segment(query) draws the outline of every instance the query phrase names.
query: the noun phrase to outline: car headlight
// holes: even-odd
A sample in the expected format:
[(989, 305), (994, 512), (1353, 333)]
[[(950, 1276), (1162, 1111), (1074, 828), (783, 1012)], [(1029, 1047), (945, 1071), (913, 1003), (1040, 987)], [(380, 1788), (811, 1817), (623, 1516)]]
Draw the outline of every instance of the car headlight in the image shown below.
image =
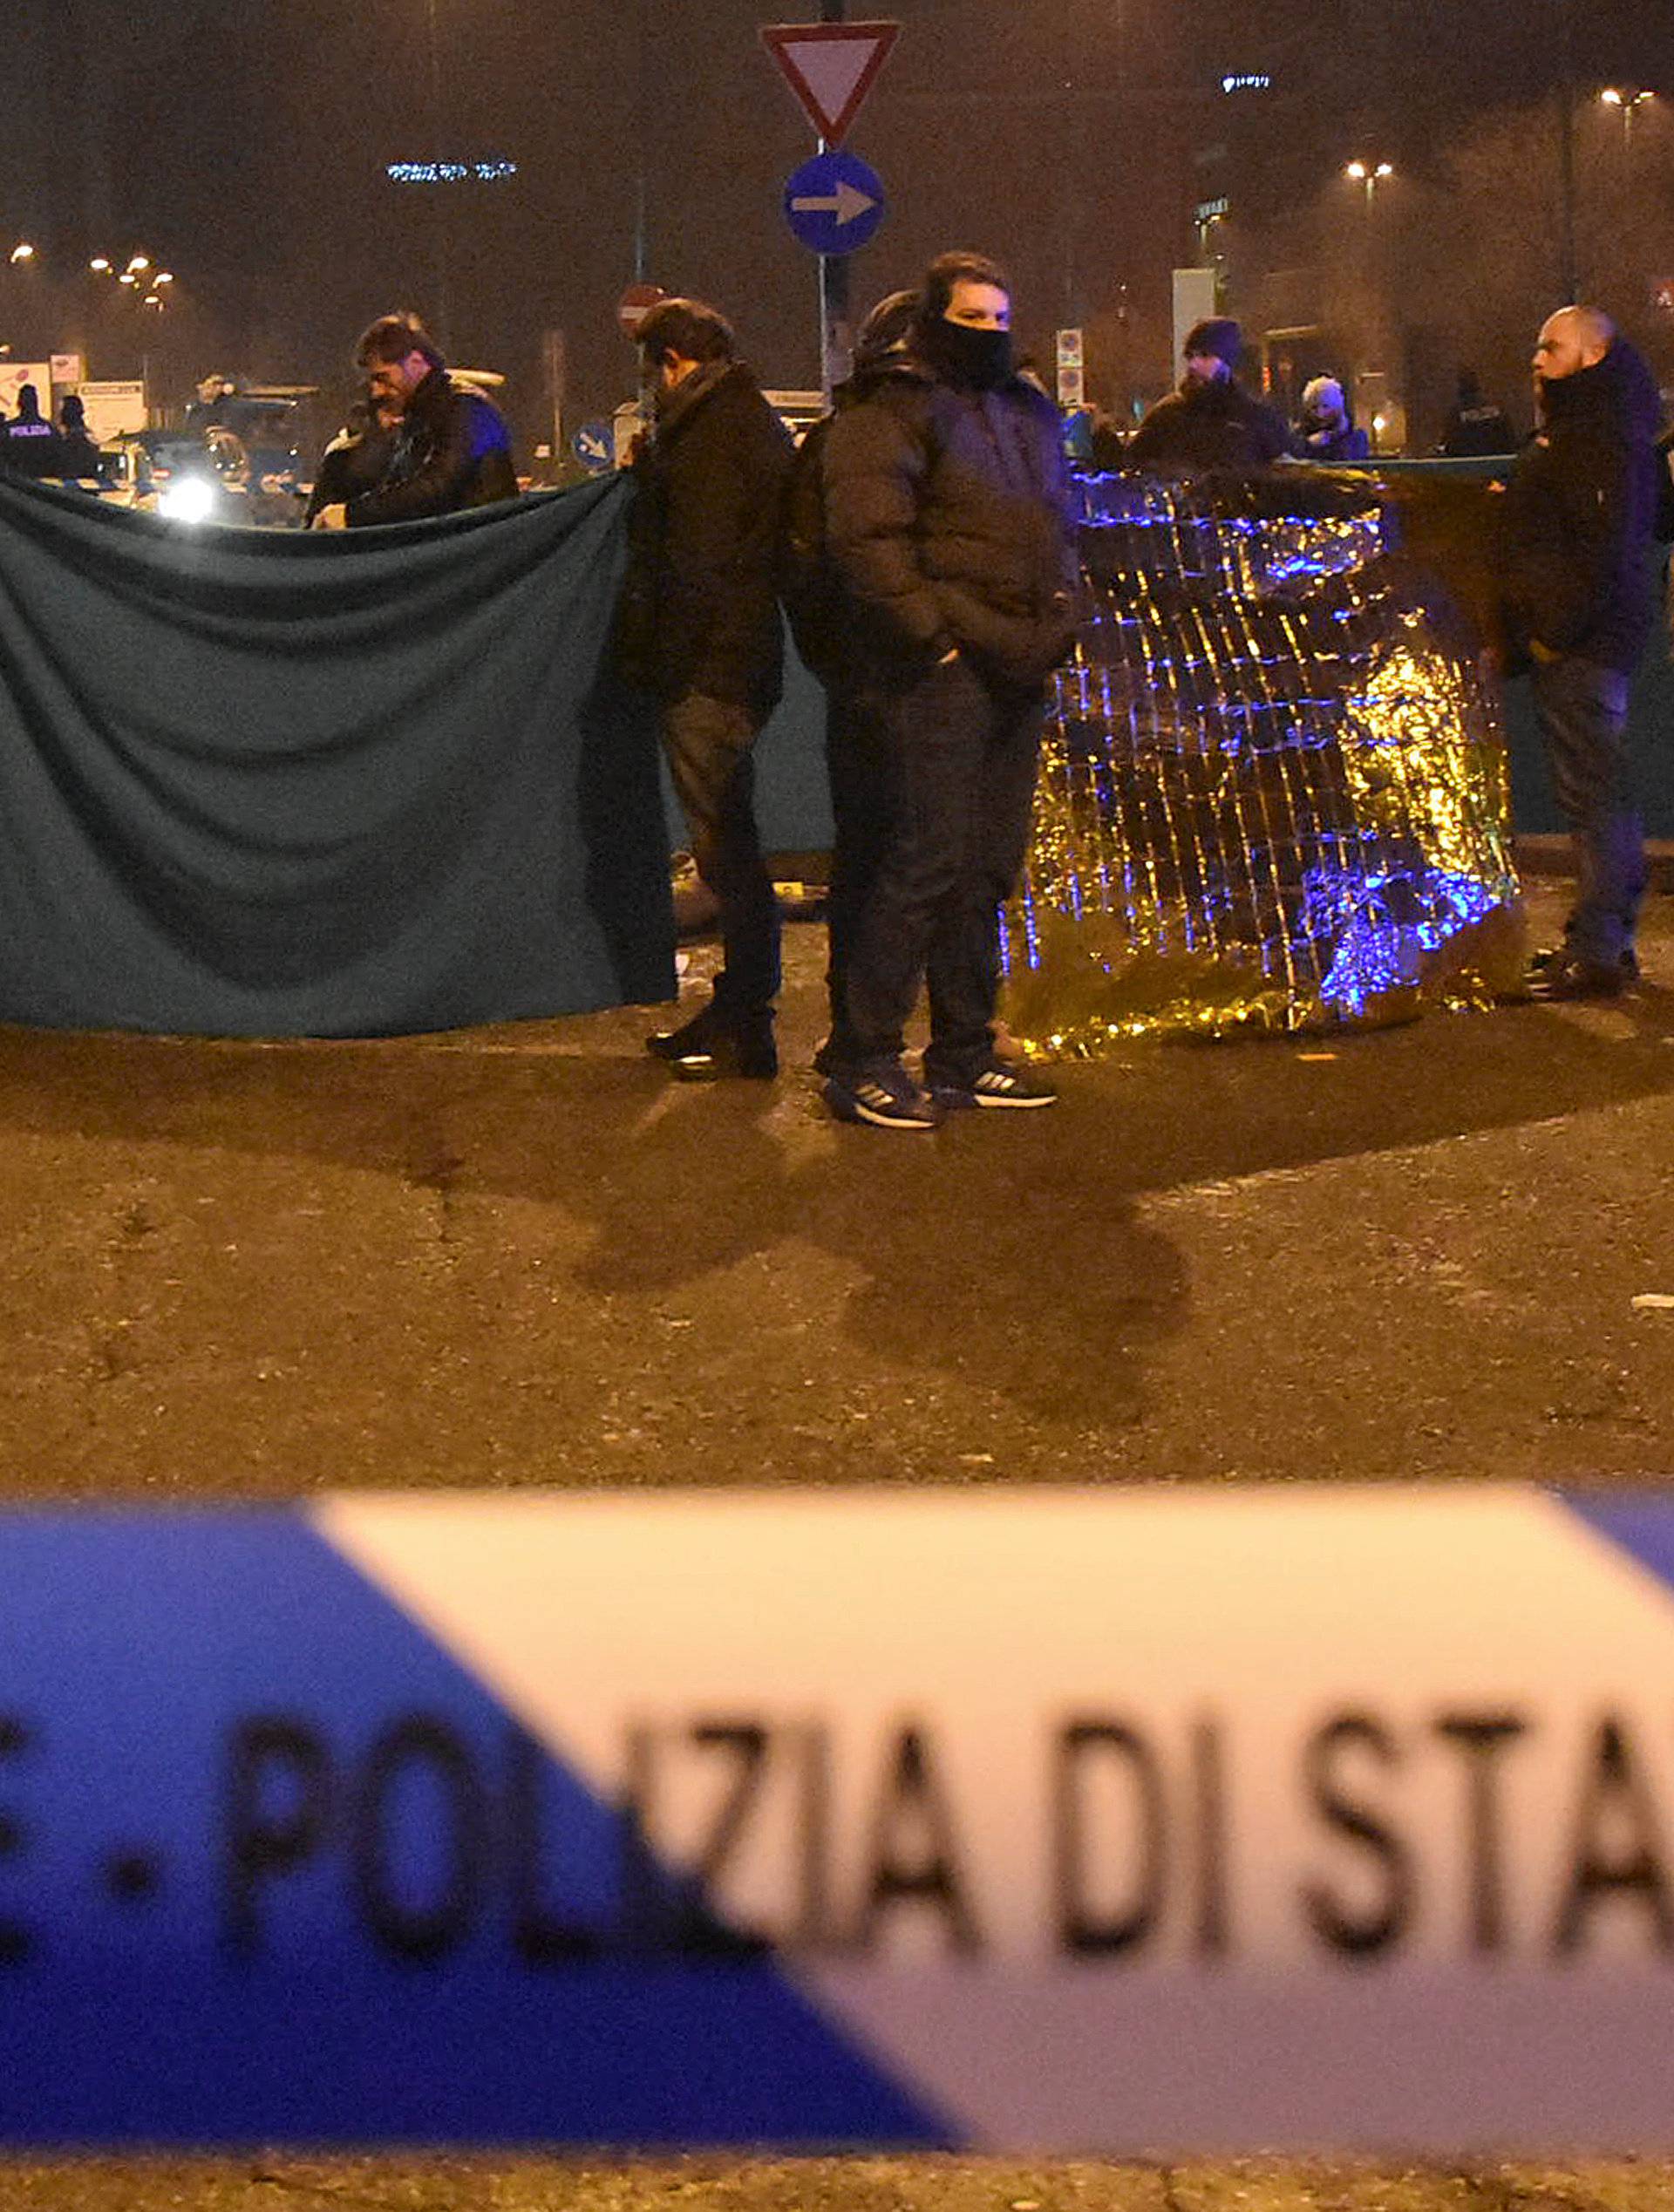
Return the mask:
[(159, 495), (158, 512), (169, 519), (188, 523), (201, 523), (212, 516), (217, 504), (218, 495), (214, 487), (201, 477), (184, 477), (172, 482)]

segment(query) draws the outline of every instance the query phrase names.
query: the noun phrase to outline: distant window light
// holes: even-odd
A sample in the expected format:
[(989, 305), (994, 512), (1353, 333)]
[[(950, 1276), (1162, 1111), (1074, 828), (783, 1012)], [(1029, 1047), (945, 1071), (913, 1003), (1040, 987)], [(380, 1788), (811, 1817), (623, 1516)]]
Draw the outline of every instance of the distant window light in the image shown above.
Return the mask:
[(1243, 92), (1264, 92), (1272, 89), (1272, 77), (1265, 72), (1242, 72), (1224, 75), (1220, 82), (1222, 94), (1232, 94)]
[(399, 184), (433, 185), (467, 182), (490, 183), (514, 177), (519, 172), (519, 164), (511, 160), (397, 162), (387, 165), (386, 174), (391, 181)]

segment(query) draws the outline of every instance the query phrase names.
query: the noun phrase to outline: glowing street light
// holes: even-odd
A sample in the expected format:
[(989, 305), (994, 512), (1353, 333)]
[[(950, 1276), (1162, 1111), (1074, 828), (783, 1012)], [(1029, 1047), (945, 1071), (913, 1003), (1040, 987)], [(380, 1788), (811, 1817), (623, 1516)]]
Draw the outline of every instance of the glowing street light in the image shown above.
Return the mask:
[(151, 269), (152, 264), (148, 256), (143, 254), (135, 254), (130, 260), (127, 265), (127, 271), (132, 274), (144, 273)]
[(132, 270), (122, 272), (119, 278), (119, 282), (123, 285), (133, 286), (137, 283), (137, 277)]
[(10, 257), (12, 265), (26, 263), (35, 259), (36, 250), (32, 244), (21, 241), (11, 251)]
[(1623, 120), (1624, 146), (1630, 147), (1635, 114), (1639, 106), (1654, 100), (1656, 95), (1650, 91), (1606, 87), (1597, 95), (1601, 105), (1618, 111)]
[(154, 279), (155, 284), (159, 286), (171, 285), (175, 280), (172, 272), (165, 270), (158, 273)]
[(101, 255), (94, 257), (89, 262), (89, 269), (92, 273), (99, 274), (111, 274), (112, 265), (109, 258)]
[(1378, 185), (1392, 178), (1395, 174), (1394, 167), (1387, 161), (1372, 164), (1362, 160), (1357, 160), (1346, 164), (1344, 174), (1347, 179), (1363, 186), (1367, 207), (1371, 207)]

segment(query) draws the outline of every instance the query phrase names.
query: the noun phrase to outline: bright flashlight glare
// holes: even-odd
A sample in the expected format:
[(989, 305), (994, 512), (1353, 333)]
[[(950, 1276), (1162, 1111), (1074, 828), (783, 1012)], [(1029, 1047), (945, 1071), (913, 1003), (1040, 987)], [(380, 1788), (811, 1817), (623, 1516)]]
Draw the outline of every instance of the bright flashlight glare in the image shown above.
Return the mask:
[(214, 487), (201, 478), (187, 477), (174, 482), (159, 496), (158, 512), (168, 519), (189, 524), (201, 523), (208, 519), (215, 505), (216, 496)]

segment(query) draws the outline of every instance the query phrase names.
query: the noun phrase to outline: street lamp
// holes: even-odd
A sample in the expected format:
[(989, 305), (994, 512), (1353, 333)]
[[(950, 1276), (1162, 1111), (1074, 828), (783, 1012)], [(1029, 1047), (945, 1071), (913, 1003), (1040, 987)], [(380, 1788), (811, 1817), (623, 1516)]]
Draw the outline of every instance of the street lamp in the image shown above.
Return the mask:
[(1630, 149), (1635, 113), (1641, 105), (1653, 100), (1656, 96), (1649, 91), (1607, 87), (1597, 95), (1601, 105), (1619, 111), (1623, 122), (1624, 147)]
[(1393, 166), (1385, 160), (1373, 165), (1360, 159), (1347, 163), (1344, 173), (1346, 178), (1362, 185), (1368, 208), (1372, 205), (1378, 185), (1392, 178), (1395, 174)]
[(21, 241), (11, 251), (10, 257), (10, 262), (15, 265), (26, 263), (35, 259), (36, 250), (32, 244)]

